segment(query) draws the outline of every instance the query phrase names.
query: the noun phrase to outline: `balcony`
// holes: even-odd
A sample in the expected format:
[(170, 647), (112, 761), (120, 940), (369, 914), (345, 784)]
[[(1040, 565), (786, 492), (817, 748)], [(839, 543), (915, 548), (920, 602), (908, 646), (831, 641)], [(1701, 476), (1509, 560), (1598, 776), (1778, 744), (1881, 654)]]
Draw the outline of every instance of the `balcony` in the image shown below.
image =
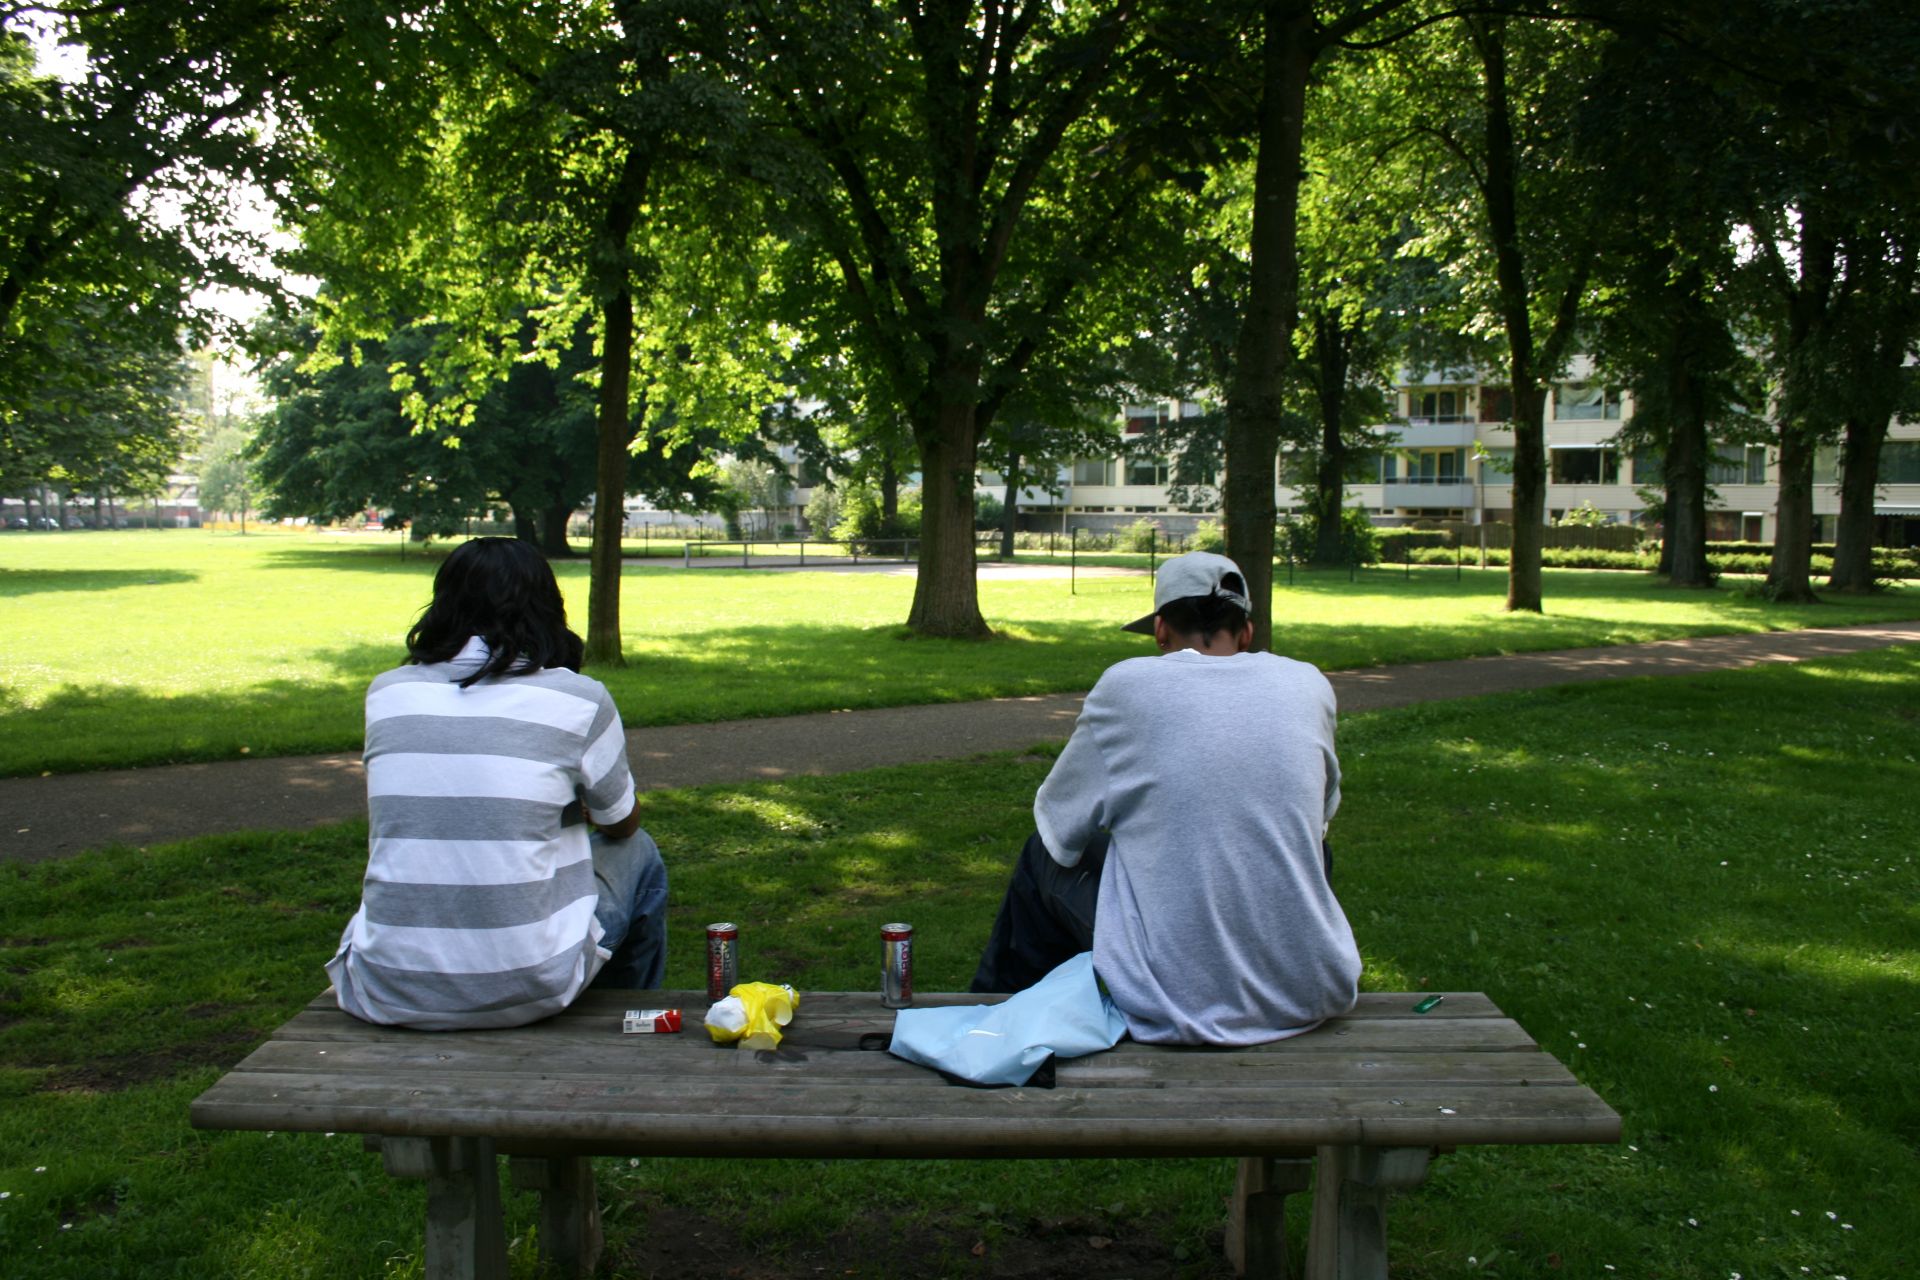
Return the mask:
[(1383, 493), (1381, 506), (1385, 508), (1454, 508), (1471, 509), (1477, 505), (1476, 486), (1470, 481), (1451, 476), (1443, 477), (1405, 477), (1385, 482), (1382, 486)]
[(1407, 425), (1388, 425), (1379, 429), (1393, 438), (1395, 448), (1441, 448), (1470, 446), (1475, 442), (1478, 424), (1464, 417), (1454, 418), (1412, 418)]

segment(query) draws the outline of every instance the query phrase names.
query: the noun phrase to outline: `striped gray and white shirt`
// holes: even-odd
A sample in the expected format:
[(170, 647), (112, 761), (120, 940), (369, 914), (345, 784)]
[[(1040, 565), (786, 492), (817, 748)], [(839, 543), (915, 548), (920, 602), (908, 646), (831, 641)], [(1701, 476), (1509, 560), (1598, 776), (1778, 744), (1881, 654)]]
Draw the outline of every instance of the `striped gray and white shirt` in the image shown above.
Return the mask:
[(340, 1008), (367, 1021), (429, 1029), (516, 1026), (566, 1008), (604, 963), (586, 817), (603, 826), (625, 819), (636, 801), (622, 725), (609, 693), (598, 681), (561, 668), (489, 678), (464, 689), (457, 683), (486, 662), (488, 647), (476, 636), (450, 662), (404, 666), (376, 677), (366, 697), (366, 759), (371, 849), (361, 905), (345, 929), (338, 953), (327, 966)]

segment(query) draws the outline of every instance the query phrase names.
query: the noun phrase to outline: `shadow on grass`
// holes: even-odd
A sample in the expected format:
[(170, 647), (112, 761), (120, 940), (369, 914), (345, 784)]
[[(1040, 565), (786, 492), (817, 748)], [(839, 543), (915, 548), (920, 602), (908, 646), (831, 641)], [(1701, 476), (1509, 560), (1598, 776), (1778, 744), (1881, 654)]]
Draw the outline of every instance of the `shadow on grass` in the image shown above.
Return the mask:
[(269, 569), (347, 571), (392, 574), (415, 574), (430, 577), (456, 544), (436, 543), (423, 548), (417, 544), (407, 544), (403, 554), (397, 540), (375, 545), (358, 544), (272, 546), (261, 558), (261, 567)]
[(176, 763), (347, 750), (358, 747), (363, 731), (363, 697), (366, 681), (394, 662), (394, 650), (384, 646), (366, 646), (370, 669), (322, 681), (279, 679), (255, 682), (240, 689), (169, 695), (114, 685), (65, 686), (28, 706), (15, 690), (0, 684), (0, 709), (25, 717), (32, 731), (0, 735), (0, 777), (138, 767)]
[(0, 568), (0, 598), (56, 591), (92, 592), (142, 586), (174, 585), (199, 581), (199, 573), (167, 569), (16, 569)]

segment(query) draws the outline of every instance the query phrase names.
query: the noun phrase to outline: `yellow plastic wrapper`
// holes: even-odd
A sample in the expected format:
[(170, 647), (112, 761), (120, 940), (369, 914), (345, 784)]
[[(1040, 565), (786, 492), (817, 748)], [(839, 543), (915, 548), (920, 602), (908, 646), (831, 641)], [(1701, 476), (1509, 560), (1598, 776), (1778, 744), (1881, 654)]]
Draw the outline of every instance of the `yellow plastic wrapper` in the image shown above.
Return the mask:
[(756, 982), (734, 985), (727, 997), (712, 1005), (705, 1018), (706, 1027), (715, 1043), (737, 1043), (742, 1047), (755, 1050), (776, 1048), (783, 1037), (782, 1028), (790, 1022), (799, 1003), (799, 993), (789, 985)]

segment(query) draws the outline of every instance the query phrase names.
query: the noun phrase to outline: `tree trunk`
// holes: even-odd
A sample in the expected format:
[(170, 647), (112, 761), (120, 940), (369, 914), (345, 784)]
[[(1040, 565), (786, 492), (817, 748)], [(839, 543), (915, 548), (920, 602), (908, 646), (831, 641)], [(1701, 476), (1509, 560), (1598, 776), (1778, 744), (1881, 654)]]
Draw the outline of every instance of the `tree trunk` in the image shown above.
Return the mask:
[(1673, 395), (1669, 396), (1671, 417), (1665, 464), (1668, 521), (1663, 549), (1663, 568), (1672, 586), (1711, 587), (1715, 579), (1708, 564), (1706, 526), (1706, 482), (1708, 443), (1704, 392), (1683, 361), (1675, 362)]
[(1663, 577), (1671, 577), (1674, 558), (1674, 530), (1676, 526), (1676, 492), (1670, 479), (1663, 480), (1664, 492), (1662, 507), (1661, 536), (1660, 547), (1656, 569), (1656, 574)]
[(540, 546), (540, 533), (537, 509), (519, 506), (510, 506), (515, 539)]
[(1485, 154), (1484, 194), (1501, 312), (1509, 349), (1510, 380), (1515, 410), (1513, 425), (1515, 452), (1512, 482), (1513, 526), (1506, 608), (1510, 611), (1542, 611), (1541, 557), (1546, 471), (1543, 418), (1545, 401), (1532, 326), (1531, 289), (1518, 235), (1516, 149), (1507, 90), (1505, 28), (1503, 18), (1469, 20), (1483, 65)]
[(603, 348), (597, 419), (595, 506), (590, 561), (590, 594), (584, 653), (587, 664), (624, 666), (620, 628), (620, 581), (624, 504), (634, 420), (630, 409), (633, 333), (633, 299), (627, 252), (635, 219), (645, 196), (650, 170), (650, 150), (631, 143), (615, 188), (611, 193), (596, 252), (603, 321)]
[(893, 536), (902, 533), (899, 524), (899, 477), (891, 453), (884, 458), (880, 479), (881, 519), (881, 536)]
[(632, 293), (623, 286), (604, 305), (604, 348), (598, 411), (595, 502), (590, 561), (590, 588), (585, 660), (592, 665), (624, 666), (620, 628), (621, 533), (631, 434), (629, 401), (632, 353)]
[[(538, 543), (544, 554), (551, 558), (569, 558), (575, 555), (567, 539), (567, 525), (572, 513), (570, 507), (557, 503), (541, 510), (539, 514), (540, 521)], [(624, 509), (622, 504), (620, 524), (624, 527)]]
[(1262, 99), (1260, 103), (1247, 306), (1235, 347), (1234, 369), (1228, 386), (1223, 513), (1228, 553), (1243, 571), (1254, 612), (1254, 649), (1265, 650), (1272, 645), (1272, 585), (1276, 527), (1276, 464), (1283, 423), (1283, 388), (1291, 361), (1298, 292), (1297, 228), (1306, 87), (1315, 55), (1313, 9), (1308, 0), (1276, 0), (1264, 9)]
[(1812, 603), (1818, 600), (1810, 585), (1811, 553), (1814, 528), (1813, 504), (1815, 443), (1812, 435), (1789, 417), (1781, 423), (1774, 549), (1765, 586), (1767, 597), (1777, 602)]
[(1319, 383), (1317, 398), (1321, 409), (1321, 440), (1315, 480), (1316, 541), (1312, 557), (1314, 565), (1335, 566), (1344, 559), (1342, 518), (1347, 450), (1342, 430), (1348, 371), (1347, 334), (1338, 319), (1320, 315), (1315, 318), (1316, 363)]
[[(970, 396), (938, 402), (933, 421), (915, 430), (922, 466), (922, 515), (918, 573), (907, 626), (919, 634), (939, 637), (982, 638), (991, 634), (978, 605), (975, 547), (973, 536), (974, 481), (977, 469), (977, 430), (973, 400)], [(935, 375), (935, 386), (978, 387), (978, 370), (971, 381)]]
[(1875, 414), (1872, 418), (1855, 415), (1848, 418), (1842, 457), (1841, 491), (1830, 587), (1843, 592), (1867, 592), (1875, 587), (1872, 556), (1874, 507), (1881, 453), (1892, 417)]
[(1002, 516), (1001, 543), (1001, 554), (1003, 559), (1011, 561), (1014, 556), (1020, 482), (1021, 459), (1017, 454), (1012, 457), (1009, 469), (1005, 477), (1006, 485)]
[(1837, 267), (1837, 245), (1819, 208), (1802, 209), (1797, 275), (1788, 291), (1783, 383), (1780, 410), (1775, 542), (1764, 590), (1768, 599), (1790, 603), (1816, 602), (1810, 579), (1813, 524), (1814, 457), (1818, 437), (1826, 425), (1829, 400), (1810, 375), (1809, 363), (1821, 356), (1832, 320), (1829, 311)]
[(1510, 611), (1542, 612), (1542, 557), (1546, 463), (1543, 421), (1546, 391), (1532, 378), (1528, 364), (1515, 352), (1510, 364), (1515, 417), (1512, 498), (1513, 523), (1506, 608)]

